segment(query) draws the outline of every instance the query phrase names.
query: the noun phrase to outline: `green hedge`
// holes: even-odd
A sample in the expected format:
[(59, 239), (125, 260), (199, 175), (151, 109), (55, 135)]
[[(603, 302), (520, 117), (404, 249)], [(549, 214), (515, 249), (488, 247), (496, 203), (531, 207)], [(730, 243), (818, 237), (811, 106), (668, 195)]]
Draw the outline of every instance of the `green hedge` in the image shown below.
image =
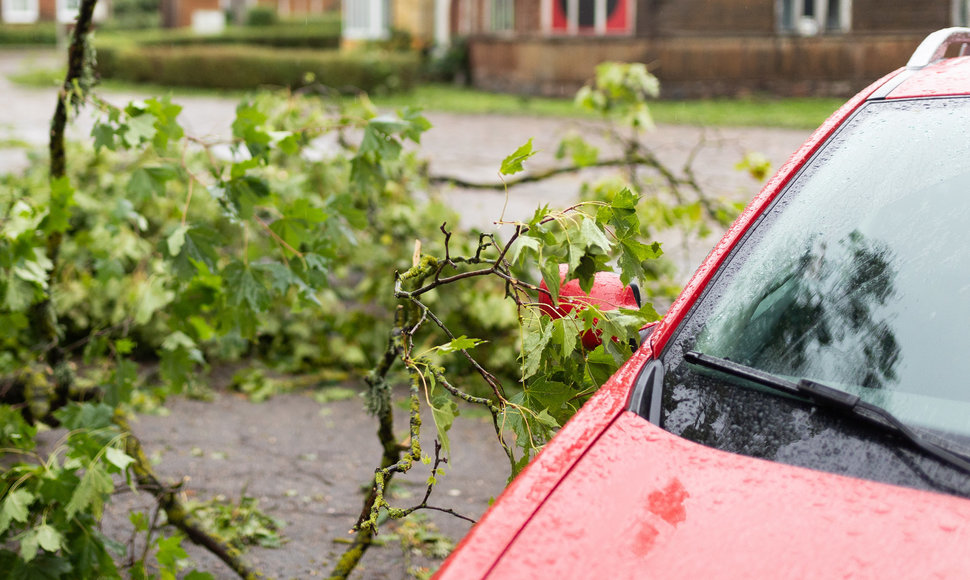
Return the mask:
[(45, 23), (27, 24), (0, 24), (0, 45), (52, 45), (56, 44), (56, 30), (54, 22), (43, 22)]
[(134, 32), (111, 32), (96, 36), (98, 44), (106, 43), (117, 44), (133, 43), (148, 46), (173, 46), (242, 44), (288, 48), (312, 48), (325, 49), (338, 47), (340, 42), (341, 25), (339, 19), (327, 19), (298, 23), (293, 22), (254, 27), (230, 26), (223, 33), (216, 35), (197, 35), (190, 29), (157, 29)]
[(116, 43), (98, 44), (98, 71), (103, 78), (171, 86), (235, 89), (253, 89), (263, 86), (271, 86), (295, 88), (305, 85), (309, 79), (341, 91), (363, 90), (369, 92), (408, 90), (413, 86), (419, 67), (419, 58), (416, 54), (376, 52), (349, 52), (294, 49), (274, 49), (241, 45), (219, 46), (136, 46)]

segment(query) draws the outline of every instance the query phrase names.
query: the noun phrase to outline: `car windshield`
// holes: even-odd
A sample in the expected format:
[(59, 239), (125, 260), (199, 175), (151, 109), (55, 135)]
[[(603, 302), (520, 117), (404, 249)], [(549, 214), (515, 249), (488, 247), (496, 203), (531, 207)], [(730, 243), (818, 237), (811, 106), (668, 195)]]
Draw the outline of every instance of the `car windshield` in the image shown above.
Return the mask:
[(962, 471), (946, 467), (885, 434), (831, 411), (819, 412), (791, 397), (766, 392), (756, 384), (683, 361), (684, 353), (691, 350), (759, 369), (792, 382), (804, 378), (859, 396), (862, 400), (887, 410), (926, 438), (964, 456), (970, 455), (970, 391), (961, 353), (970, 352), (970, 139), (970, 98), (939, 98), (907, 101), (875, 101), (864, 106), (821, 148), (744, 236), (665, 347), (659, 421), (669, 432), (724, 450), (864, 478), (970, 496), (970, 481)]
[(694, 349), (785, 377), (808, 378), (853, 393), (894, 413), (907, 422), (939, 431), (970, 435), (970, 387), (961, 353), (970, 352), (970, 143), (970, 100), (962, 98), (871, 103), (856, 114), (807, 166), (734, 255), (697, 310), (700, 317)]

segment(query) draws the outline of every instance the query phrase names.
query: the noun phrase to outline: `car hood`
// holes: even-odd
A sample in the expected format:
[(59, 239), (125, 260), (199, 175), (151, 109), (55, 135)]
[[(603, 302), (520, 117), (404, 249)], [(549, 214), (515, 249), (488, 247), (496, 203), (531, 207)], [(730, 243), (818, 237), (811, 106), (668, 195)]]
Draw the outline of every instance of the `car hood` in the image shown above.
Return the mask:
[(564, 578), (595, 577), (716, 578), (893, 577), (967, 577), (970, 570), (970, 500), (808, 470), (719, 451), (673, 436), (630, 412), (622, 412), (586, 452), (516, 536), (487, 574), (489, 578)]

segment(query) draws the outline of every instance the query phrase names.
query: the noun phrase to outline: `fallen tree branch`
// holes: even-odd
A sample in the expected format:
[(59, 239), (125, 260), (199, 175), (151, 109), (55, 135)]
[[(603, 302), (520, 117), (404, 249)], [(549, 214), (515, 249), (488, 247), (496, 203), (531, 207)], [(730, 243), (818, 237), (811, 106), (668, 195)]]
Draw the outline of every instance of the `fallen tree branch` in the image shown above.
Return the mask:
[(527, 183), (539, 182), (559, 175), (577, 173), (586, 169), (612, 167), (624, 167), (629, 165), (630, 161), (625, 158), (618, 158), (598, 161), (587, 165), (572, 165), (552, 168), (496, 183), (491, 181), (487, 183), (468, 181), (458, 177), (450, 176), (429, 176), (429, 182), (434, 185), (450, 185), (461, 188), (503, 191), (507, 188)]
[(248, 566), (241, 558), (240, 552), (221, 538), (205, 530), (191, 512), (187, 510), (177, 494), (177, 487), (167, 486), (162, 483), (154, 472), (140, 442), (133, 433), (126, 417), (121, 411), (115, 411), (114, 421), (125, 435), (125, 452), (134, 459), (132, 467), (139, 488), (154, 495), (159, 506), (165, 512), (168, 523), (180, 530), (194, 543), (203, 547), (220, 559), (241, 578), (245, 580), (255, 580), (263, 575)]

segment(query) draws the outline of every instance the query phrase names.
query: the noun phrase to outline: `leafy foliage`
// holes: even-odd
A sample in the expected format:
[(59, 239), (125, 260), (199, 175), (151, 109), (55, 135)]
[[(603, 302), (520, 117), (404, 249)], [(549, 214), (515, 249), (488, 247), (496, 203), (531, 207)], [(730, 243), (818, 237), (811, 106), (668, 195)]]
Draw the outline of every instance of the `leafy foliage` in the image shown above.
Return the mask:
[(285, 524), (282, 520), (268, 516), (259, 510), (258, 499), (243, 495), (238, 502), (232, 502), (223, 497), (218, 496), (207, 502), (192, 503), (188, 507), (213, 534), (224, 539), (232, 546), (239, 549), (254, 545), (271, 548), (279, 548), (283, 542), (280, 532)]

